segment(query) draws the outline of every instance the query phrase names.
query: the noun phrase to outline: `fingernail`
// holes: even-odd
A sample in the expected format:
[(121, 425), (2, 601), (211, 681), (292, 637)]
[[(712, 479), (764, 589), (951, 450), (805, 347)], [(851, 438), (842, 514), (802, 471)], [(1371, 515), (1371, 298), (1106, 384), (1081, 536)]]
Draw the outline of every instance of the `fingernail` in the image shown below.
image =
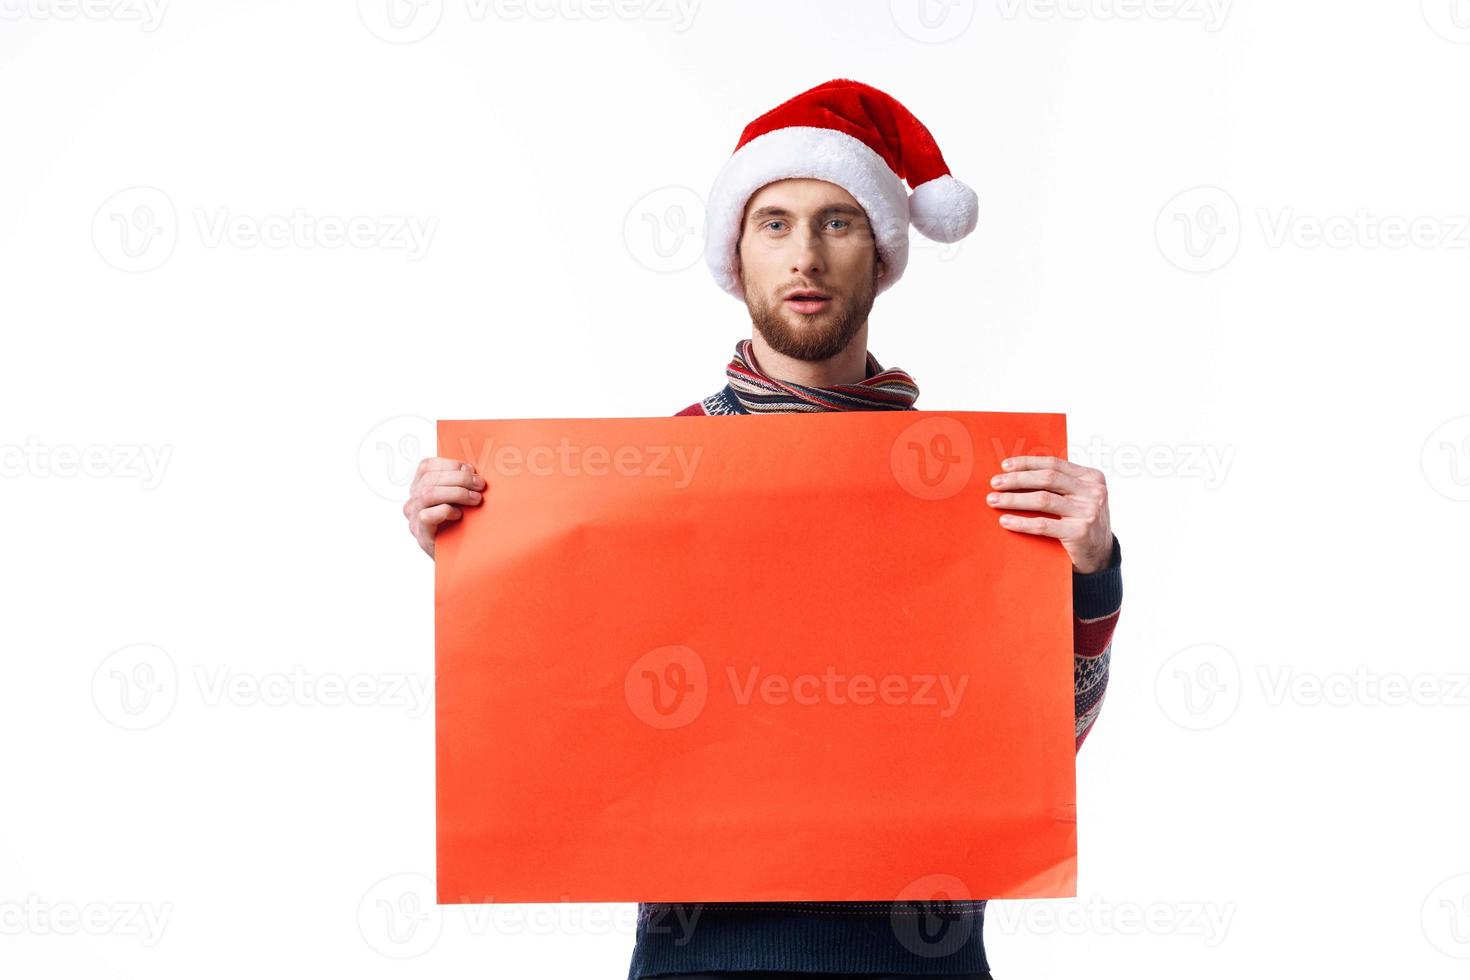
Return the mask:
[(999, 494), (995, 493), (991, 493), (987, 495), (987, 502), (993, 504), (999, 500)]

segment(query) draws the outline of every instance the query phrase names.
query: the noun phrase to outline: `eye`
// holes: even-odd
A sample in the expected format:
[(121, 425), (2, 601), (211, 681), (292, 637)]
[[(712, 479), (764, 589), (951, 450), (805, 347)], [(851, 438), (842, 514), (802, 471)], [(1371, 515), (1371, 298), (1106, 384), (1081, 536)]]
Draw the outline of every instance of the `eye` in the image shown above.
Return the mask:
[(774, 224), (779, 224), (783, 223), (781, 219), (773, 219), (765, 223), (762, 228), (770, 228)]
[(829, 223), (836, 222), (845, 225), (850, 224), (844, 219), (829, 219)]

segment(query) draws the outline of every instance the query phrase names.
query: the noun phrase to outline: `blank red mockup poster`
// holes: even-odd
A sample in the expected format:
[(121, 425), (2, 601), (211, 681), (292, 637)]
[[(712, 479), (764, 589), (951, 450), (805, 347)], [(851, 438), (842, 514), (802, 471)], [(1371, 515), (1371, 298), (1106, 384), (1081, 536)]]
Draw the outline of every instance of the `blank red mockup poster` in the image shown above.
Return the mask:
[(436, 760), (438, 901), (442, 902), (900, 901), (939, 875), (955, 899), (1074, 896), (1076, 840), (1070, 560), (1058, 540), (1006, 530), (984, 498), (1003, 457), (1067, 454), (1063, 414), (900, 411), (626, 419), (524, 419), (438, 422), (439, 455), (473, 462), (488, 484), (483, 502), (440, 530), (436, 547)]

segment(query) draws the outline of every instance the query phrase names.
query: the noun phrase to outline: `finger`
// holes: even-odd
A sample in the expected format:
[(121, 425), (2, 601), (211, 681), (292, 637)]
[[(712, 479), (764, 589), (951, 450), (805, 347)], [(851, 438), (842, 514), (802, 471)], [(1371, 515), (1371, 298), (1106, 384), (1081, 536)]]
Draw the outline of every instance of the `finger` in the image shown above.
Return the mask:
[(1009, 473), (1038, 469), (1056, 469), (1070, 476), (1092, 482), (1102, 481), (1103, 475), (1101, 471), (1074, 463), (1062, 457), (1048, 456), (1017, 456), (1002, 460), (1002, 468)]
[(418, 518), (419, 524), (425, 527), (435, 527), (447, 521), (459, 519), (462, 515), (460, 508), (446, 503), (424, 508), (419, 511)]
[(1101, 489), (1097, 484), (1083, 481), (1076, 477), (1056, 469), (1045, 468), (998, 474), (992, 481), (992, 487), (996, 489), (1013, 490), (1048, 490), (1060, 494), (1074, 494), (1090, 497), (1098, 493)]
[(1038, 490), (1021, 493), (991, 493), (987, 495), (987, 503), (998, 509), (1040, 511), (1065, 516), (1080, 517), (1091, 512), (1091, 503), (1075, 496), (1059, 494), (1044, 490)]
[[(411, 520), (417, 511), (427, 506), (448, 502), (472, 505), (482, 503), (483, 497), (477, 490), (483, 488), (483, 479), (462, 470), (443, 470), (426, 473), (421, 479), (427, 484), (416, 482), (402, 508), (405, 517)], [(480, 487), (467, 486), (474, 481), (479, 481)]]
[(1036, 535), (1063, 539), (1071, 530), (1068, 518), (1030, 517), (1015, 515), (1002, 515), (999, 520), (1002, 526), (1009, 530)]
[(481, 503), (484, 495), (476, 491), (462, 487), (445, 485), (428, 487), (418, 496), (419, 506), (425, 508), (440, 504), (449, 503), (472, 506)]
[(422, 459), (417, 469), (417, 473), (421, 474), (433, 470), (448, 470), (457, 469), (469, 465), (460, 460), (440, 457), (430, 457)]
[(425, 489), (431, 486), (450, 485), (461, 486), (477, 490), (485, 489), (485, 479), (471, 470), (457, 469), (441, 469), (427, 471), (415, 480), (415, 490)]

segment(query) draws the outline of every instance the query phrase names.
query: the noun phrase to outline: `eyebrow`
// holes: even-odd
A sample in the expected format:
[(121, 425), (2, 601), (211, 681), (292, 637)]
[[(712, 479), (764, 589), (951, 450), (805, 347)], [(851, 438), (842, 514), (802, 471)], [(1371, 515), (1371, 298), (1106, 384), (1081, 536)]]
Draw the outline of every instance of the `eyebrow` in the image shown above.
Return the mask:
[[(791, 217), (791, 212), (787, 209), (777, 206), (764, 206), (752, 212), (749, 219), (750, 223), (757, 223), (765, 219), (775, 217)], [(865, 213), (859, 208), (844, 204), (833, 204), (822, 208), (818, 211), (818, 215), (823, 216), (837, 214), (866, 219)]]

